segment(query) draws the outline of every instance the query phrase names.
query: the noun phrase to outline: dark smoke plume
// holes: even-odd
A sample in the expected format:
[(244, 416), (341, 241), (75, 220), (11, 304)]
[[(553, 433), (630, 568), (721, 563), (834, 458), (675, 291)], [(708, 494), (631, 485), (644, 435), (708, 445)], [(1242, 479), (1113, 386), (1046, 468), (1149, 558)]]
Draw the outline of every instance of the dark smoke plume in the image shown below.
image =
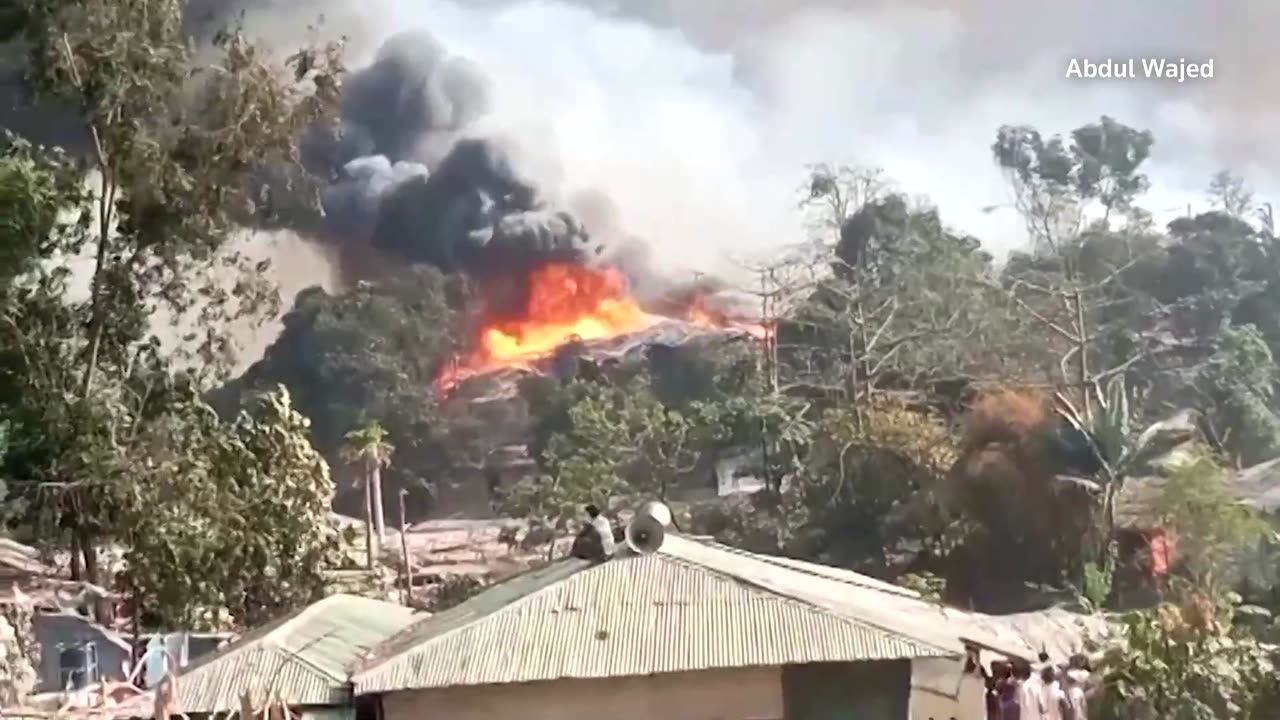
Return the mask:
[(591, 230), (569, 208), (556, 206), (541, 190), (517, 171), (505, 140), (480, 134), (474, 125), (489, 109), (489, 89), (483, 76), (468, 61), (452, 56), (432, 36), (419, 32), (393, 36), (380, 48), (372, 64), (349, 77), (342, 102), (343, 135), (326, 143), (314, 143), (308, 155), (340, 165), (337, 179), (323, 195), (329, 235), (342, 243), (358, 243), (410, 262), (430, 264), (448, 272), (462, 272), (489, 285), (500, 279), (518, 283), (533, 267), (549, 261), (590, 262), (607, 260), (606, 236), (615, 240), (616, 250), (609, 258), (630, 265), (636, 275), (642, 274), (641, 254), (617, 230), (616, 211), (604, 196), (583, 195), (577, 201), (594, 222)]

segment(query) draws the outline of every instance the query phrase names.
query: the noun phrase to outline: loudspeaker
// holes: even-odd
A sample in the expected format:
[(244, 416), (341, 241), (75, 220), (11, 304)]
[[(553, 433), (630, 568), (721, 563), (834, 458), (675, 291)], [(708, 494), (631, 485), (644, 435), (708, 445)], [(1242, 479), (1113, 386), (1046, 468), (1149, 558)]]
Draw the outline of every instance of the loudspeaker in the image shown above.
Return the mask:
[(667, 529), (672, 523), (672, 515), (670, 509), (662, 502), (650, 501), (639, 508), (626, 528), (625, 541), (629, 548), (638, 554), (649, 554), (657, 551), (663, 543)]
[(638, 554), (650, 554), (657, 551), (661, 546), (664, 540), (666, 531), (664, 526), (653, 516), (645, 515), (638, 515), (627, 525), (625, 541), (628, 547)]

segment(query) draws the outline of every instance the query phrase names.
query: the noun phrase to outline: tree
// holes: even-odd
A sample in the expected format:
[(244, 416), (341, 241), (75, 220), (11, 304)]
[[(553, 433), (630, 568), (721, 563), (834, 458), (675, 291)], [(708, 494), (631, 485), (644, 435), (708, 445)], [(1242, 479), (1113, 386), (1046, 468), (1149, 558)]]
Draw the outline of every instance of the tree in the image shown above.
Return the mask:
[(1107, 653), (1097, 671), (1102, 683), (1096, 703), (1101, 720), (1261, 720), (1275, 716), (1280, 698), (1274, 672), (1274, 649), (1262, 646), (1256, 639), (1232, 630), (1229, 611), (1209, 595), (1191, 595), (1180, 606), (1167, 604), (1153, 610), (1134, 613), (1125, 618), (1123, 636)]
[[(366, 536), (369, 566), (373, 567), (379, 549), (386, 538), (381, 477), (381, 470), (389, 464), (395, 447), (386, 441), (387, 433), (377, 421), (371, 421), (347, 433), (343, 450), (344, 459), (360, 468), (366, 501)], [(374, 540), (375, 534), (377, 539), (376, 546)]]
[[(1004, 273), (1003, 287), (1012, 305), (1037, 322), (1059, 354), (1061, 381), (1072, 388), (1085, 416), (1091, 413), (1090, 387), (1145, 358), (1149, 348), (1137, 346), (1130, 357), (1116, 358), (1101, 353), (1131, 334), (1131, 326), (1100, 324), (1101, 319), (1115, 314), (1113, 294), (1125, 271), (1142, 257), (1142, 236), (1149, 217), (1134, 204), (1150, 183), (1140, 171), (1154, 142), (1150, 132), (1135, 130), (1104, 116), (1099, 122), (1073, 130), (1069, 143), (1057, 135), (1046, 140), (1037, 130), (1023, 126), (1000, 127), (992, 149), (996, 162), (1005, 172), (1032, 242), (1030, 253), (1011, 257)], [(1121, 249), (1102, 258), (1090, 249), (1115, 242)], [(1114, 226), (1119, 219), (1128, 220), (1118, 231)]]
[(715, 424), (714, 408), (698, 403), (683, 411), (663, 406), (642, 378), (620, 386), (592, 382), (568, 410), (569, 428), (552, 436), (542, 457), (550, 477), (518, 491), (512, 501), (520, 513), (553, 526), (563, 525), (587, 502), (607, 508), (645, 498), (666, 501), (679, 483), (697, 467)]
[[(374, 283), (361, 283), (341, 293), (330, 294), (317, 287), (302, 291), (283, 320), (284, 330), (267, 349), (263, 358), (234, 380), (218, 389), (211, 401), (222, 413), (234, 415), (243, 398), (281, 383), (297, 398), (298, 410), (311, 420), (312, 442), (334, 465), (340, 462), (346, 434), (370, 418), (378, 418), (395, 453), (383, 478), (390, 496), (405, 488), (412, 493), (408, 500), (425, 500), (429, 479), (448, 470), (464, 452), (448, 434), (450, 428), (441, 416), (434, 387), (440, 371), (453, 353), (460, 321), (456, 309), (464, 293), (459, 281), (430, 268), (414, 266)], [(346, 507), (340, 494), (339, 507)], [(349, 505), (362, 508), (362, 501)]]
[(1275, 410), (1277, 367), (1272, 350), (1256, 326), (1250, 325), (1236, 327), (1225, 322), (1218, 331), (1213, 353), (1197, 369), (1195, 384), (1197, 392), (1217, 427), (1223, 428), (1223, 436), (1217, 438), (1235, 463), (1245, 466), (1267, 461), (1280, 455), (1280, 417)]
[[(20, 281), (28, 277), (56, 239), (59, 212), (76, 203), (81, 196), (80, 179), (75, 167), (66, 156), (56, 151), (38, 148), (7, 134), (0, 141), (0, 324), (0, 334), (11, 337), (24, 334), (24, 329), (16, 325), (17, 317), (6, 310), (14, 307), (25, 289)], [(26, 359), (22, 344), (10, 344), (0, 348), (0, 409), (11, 408), (19, 400), (23, 383), (22, 368)], [(0, 523), (15, 522), (24, 515), (25, 502), (18, 488), (11, 487), (0, 473)], [(6, 458), (22, 436), (15, 426), (14, 413), (4, 412), (0, 421), (0, 458)]]
[(958, 450), (950, 429), (934, 413), (910, 408), (900, 401), (884, 398), (867, 403), (858, 417), (847, 404), (829, 409), (815, 426), (806, 469), (796, 479), (794, 490), (806, 510), (805, 525), (797, 530), (790, 551), (821, 561), (883, 575), (913, 558), (920, 545), (936, 559), (947, 555), (947, 523), (939, 509), (938, 498), (941, 482), (957, 460)]
[(73, 162), (59, 151), (34, 147), (22, 140), (6, 133), (0, 140), (0, 238), (5, 239), (0, 251), (0, 292), (11, 292), (11, 283), (33, 271), (36, 260), (49, 254), (50, 246), (59, 240), (53, 234), (58, 228), (58, 214), (83, 200), (80, 176)]
[(1156, 503), (1156, 514), (1162, 525), (1175, 532), (1180, 566), (1196, 587), (1215, 592), (1232, 587), (1239, 580), (1240, 560), (1270, 533), (1268, 526), (1253, 509), (1240, 503), (1233, 493), (1225, 472), (1210, 456), (1202, 456), (1194, 461), (1176, 468), (1165, 482)]
[(1001, 339), (1013, 335), (997, 324), (988, 288), (991, 259), (974, 239), (947, 232), (935, 208), (911, 205), (905, 197), (892, 191), (878, 173), (821, 167), (813, 171), (810, 190), (804, 204), (812, 213), (817, 245), (795, 262), (814, 264), (809, 294), (782, 322), (779, 331), (779, 356), (789, 383), (815, 384), (848, 398), (855, 410), (880, 390), (920, 387), (926, 382), (994, 369)]
[(1140, 397), (1130, 391), (1123, 375), (1117, 375), (1089, 390), (1094, 399), (1091, 416), (1085, 418), (1069, 399), (1059, 393), (1056, 410), (1058, 417), (1065, 420), (1083, 444), (1078, 453), (1091, 461), (1087, 464), (1102, 487), (1101, 521), (1090, 529), (1092, 550), (1076, 582), (1089, 602), (1099, 608), (1110, 593), (1116, 567), (1115, 528), (1116, 497), (1129, 478), (1158, 474), (1176, 449), (1193, 445), (1199, 438), (1199, 428), (1192, 424), (1195, 415), (1181, 414), (1146, 425)]
[[(29, 50), (30, 80), (40, 95), (60, 100), (79, 112), (93, 141), (90, 157), (75, 160), (70, 173), (94, 181), (91, 193), (62, 193), (63, 162), (34, 157), (51, 182), (27, 184), (39, 190), (27, 205), (45, 209), (4, 228), (3, 247), (28, 247), (35, 238), (37, 254), (3, 296), (0, 344), (8, 353), (2, 409), (15, 434), (4, 464), (14, 483), (72, 541), (74, 568), (98, 583), (96, 545), (103, 536), (130, 534), (128, 506), (120, 506), (125, 488), (112, 486), (146, 424), (163, 412), (163, 382), (170, 361), (154, 332), (154, 316), (163, 311), (192, 328), (182, 345), (194, 367), (217, 373), (231, 352), (223, 320), (269, 307), (273, 293), (259, 281), (263, 274), (226, 249), (233, 221), (270, 208), (245, 192), (249, 175), (259, 163), (291, 160), (301, 129), (326, 121), (337, 102), (340, 72), (336, 46), (291, 57), (288, 68), (272, 62), (235, 33), (220, 34), (215, 52), (197, 57), (182, 27), (183, 3), (178, 0), (91, 0), (72, 4), (55, 0), (21, 0), (21, 40)], [(88, 259), (87, 298), (72, 292), (73, 262)], [(228, 288), (228, 276), (204, 271), (228, 267), (235, 288)], [(49, 226), (51, 203), (59, 207), (61, 220)]]
[(287, 391), (280, 389), (257, 398), (250, 409), (226, 423), (208, 406), (190, 394), (159, 420), (148, 424), (137, 446), (147, 452), (119, 470), (129, 476), (122, 513), (126, 568), (121, 579), (144, 625), (161, 629), (250, 628), (318, 599), (324, 589), (326, 568), (335, 565), (339, 537), (329, 515), (333, 492), (327, 464), (309, 443), (307, 420), (294, 409)]

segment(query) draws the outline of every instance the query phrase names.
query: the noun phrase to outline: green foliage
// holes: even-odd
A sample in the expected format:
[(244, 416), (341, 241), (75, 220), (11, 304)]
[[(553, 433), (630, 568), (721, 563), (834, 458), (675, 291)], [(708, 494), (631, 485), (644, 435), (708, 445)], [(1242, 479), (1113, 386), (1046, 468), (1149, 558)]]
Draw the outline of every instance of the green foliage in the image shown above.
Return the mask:
[(1098, 203), (1108, 210), (1125, 211), (1150, 185), (1140, 168), (1149, 157), (1154, 140), (1150, 132), (1134, 130), (1104, 115), (1098, 123), (1083, 126), (1073, 131), (1069, 142), (1060, 136), (1046, 138), (1036, 129), (1025, 126), (1003, 126), (998, 132), (992, 151), (999, 166), (1006, 171), (1018, 192), (1018, 201), (1027, 216), (1032, 236), (1046, 245), (1051, 252), (1059, 252), (1062, 242), (1073, 240), (1081, 211), (1088, 203)]
[(376, 421), (370, 421), (360, 427), (348, 432), (344, 437), (343, 457), (350, 462), (383, 467), (387, 466), (395, 450), (394, 446), (387, 441), (387, 431)]
[(935, 502), (939, 482), (957, 460), (958, 452), (951, 430), (932, 413), (914, 410), (894, 400), (877, 400), (865, 408), (838, 406), (827, 411), (813, 429), (812, 448), (804, 469), (793, 481), (793, 491), (806, 511), (804, 526), (796, 530), (792, 551), (827, 562), (881, 573), (903, 559), (906, 545), (933, 545), (938, 554), (945, 554), (947, 526)]
[[(89, 158), (76, 162), (9, 142), (0, 161), (0, 200), (7, 214), (0, 245), (18, 257), (5, 257), (5, 289), (0, 298), (0, 415), (12, 425), (13, 439), (3, 464), (13, 486), (34, 508), (29, 520), (52, 542), (72, 540), (74, 569), (82, 559), (86, 578), (98, 582), (96, 544), (102, 537), (131, 538), (141, 531), (131, 498), (134, 488), (130, 462), (145, 468), (151, 424), (169, 422), (166, 406), (227, 367), (232, 353), (225, 321), (272, 309), (275, 291), (264, 284), (262, 270), (227, 249), (234, 220), (264, 207), (247, 193), (248, 178), (258, 163), (292, 161), (301, 129), (333, 117), (341, 71), (334, 47), (298, 55), (289, 68), (271, 61), (235, 33), (220, 36), (214, 50), (198, 60), (182, 24), (183, 3), (176, 0), (89, 1), (19, 0), (23, 47), (29, 50), (30, 81), (41, 96), (58, 100), (77, 111), (93, 141)], [(162, 351), (154, 318), (162, 312), (188, 329), (175, 354)], [(72, 291), (73, 268), (83, 261), (88, 270), (88, 295)], [(171, 367), (185, 362), (190, 376), (176, 379)], [(94, 186), (92, 192), (79, 192), (85, 178)]]
[(1240, 503), (1234, 494), (1224, 470), (1208, 455), (1176, 468), (1165, 482), (1156, 503), (1156, 513), (1161, 523), (1176, 532), (1178, 557), (1184, 570), (1197, 587), (1215, 590), (1229, 588), (1231, 583), (1239, 580), (1241, 557), (1269, 535), (1269, 528), (1253, 509)]
[(645, 498), (665, 499), (697, 465), (704, 452), (720, 431), (718, 406), (696, 403), (680, 411), (663, 405), (645, 381), (640, 378), (620, 387), (604, 383), (586, 383), (567, 390), (568, 395), (579, 397), (568, 409), (568, 429), (552, 436), (542, 457), (550, 477), (518, 488), (509, 503), (517, 514), (551, 526), (561, 526), (579, 513), (582, 506), (590, 502), (602, 507), (611, 507)]
[(457, 321), (454, 309), (462, 289), (455, 281), (430, 268), (411, 268), (375, 284), (361, 283), (344, 293), (330, 294), (316, 287), (302, 292), (283, 319), (284, 329), (263, 355), (241, 378), (217, 391), (215, 403), (223, 413), (233, 413), (245, 394), (281, 383), (297, 398), (298, 409), (312, 421), (312, 442), (333, 462), (339, 462), (348, 432), (377, 417), (394, 452), (385, 479), (390, 488), (420, 489), (429, 476), (462, 454), (456, 444), (448, 446), (447, 430), (440, 418), (433, 388), (439, 369), (452, 352)]
[(1114, 584), (1117, 561), (1115, 543), (1109, 542), (1106, 550), (1100, 559), (1088, 561), (1083, 565), (1083, 586), (1081, 590), (1081, 600), (1087, 612), (1098, 612), (1104, 609), (1111, 596)]
[(4, 239), (0, 249), (0, 292), (9, 293), (9, 284), (31, 272), (37, 259), (48, 255), (58, 239), (54, 234), (59, 225), (58, 214), (82, 201), (81, 179), (73, 163), (59, 151), (34, 147), (22, 140), (6, 133), (0, 140), (0, 238)]
[(897, 583), (901, 586), (919, 593), (923, 598), (935, 602), (941, 602), (946, 590), (946, 583), (945, 579), (927, 571), (922, 573), (908, 573), (898, 578)]
[(221, 422), (210, 407), (190, 399), (147, 428), (139, 446), (147, 449), (146, 458), (121, 469), (130, 475), (123, 515), (126, 570), (121, 579), (149, 627), (195, 629), (254, 626), (318, 599), (324, 584), (323, 570), (334, 562), (338, 537), (329, 517), (333, 488), (325, 461), (309, 444), (306, 419), (293, 408), (288, 392), (282, 389), (259, 398), (252, 409), (229, 423)]
[(804, 286), (811, 288), (780, 325), (779, 361), (785, 366), (790, 382), (801, 382), (850, 397), (868, 397), (879, 388), (917, 386), (930, 380), (977, 372), (999, 363), (1000, 351), (1009, 334), (994, 321), (999, 315), (988, 288), (992, 262), (976, 239), (947, 232), (935, 208), (914, 205), (887, 185), (877, 173), (821, 167), (814, 170), (804, 207), (810, 211), (819, 245), (791, 261), (786, 275), (804, 279)]
[(1253, 325), (1233, 326), (1225, 323), (1218, 333), (1215, 351), (1199, 371), (1199, 385), (1210, 401), (1217, 420), (1231, 433), (1222, 440), (1229, 452), (1245, 464), (1262, 462), (1280, 455), (1280, 417), (1273, 408), (1276, 397), (1275, 382), (1277, 369), (1273, 353), (1262, 334)]
[(1231, 632), (1230, 618), (1219, 605), (1196, 596), (1181, 608), (1170, 605), (1129, 615), (1125, 620), (1122, 642), (1108, 652), (1098, 672), (1102, 679), (1102, 691), (1097, 703), (1101, 720), (1262, 720), (1273, 717), (1279, 709), (1273, 652), (1248, 636)]

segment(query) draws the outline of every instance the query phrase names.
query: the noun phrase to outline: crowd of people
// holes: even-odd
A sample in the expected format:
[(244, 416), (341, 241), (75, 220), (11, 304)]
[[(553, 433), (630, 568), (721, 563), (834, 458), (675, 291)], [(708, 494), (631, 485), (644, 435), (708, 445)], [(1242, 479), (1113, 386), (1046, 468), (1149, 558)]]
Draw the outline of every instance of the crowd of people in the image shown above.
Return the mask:
[(1088, 660), (1082, 656), (1077, 656), (1064, 668), (1049, 663), (1047, 655), (1042, 653), (1038, 663), (997, 661), (992, 663), (990, 672), (983, 672), (986, 683), (987, 720), (1088, 720), (1086, 687), (1089, 677)]

